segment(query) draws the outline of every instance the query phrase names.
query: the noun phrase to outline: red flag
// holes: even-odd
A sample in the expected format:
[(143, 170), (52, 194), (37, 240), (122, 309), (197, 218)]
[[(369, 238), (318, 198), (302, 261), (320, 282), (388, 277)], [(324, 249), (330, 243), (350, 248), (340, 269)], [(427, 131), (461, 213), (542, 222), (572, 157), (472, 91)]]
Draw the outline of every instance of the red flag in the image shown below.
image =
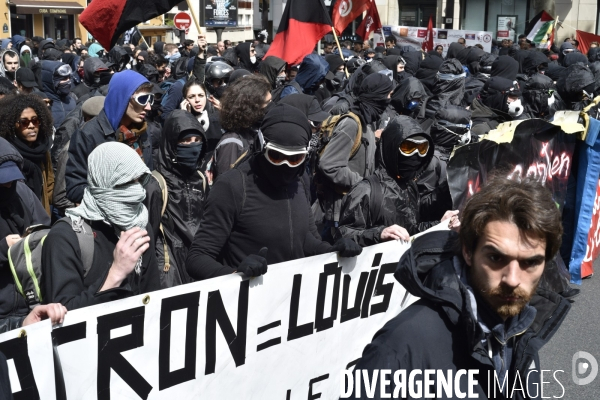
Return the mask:
[(360, 15), (370, 7), (371, 0), (338, 0), (333, 9), (332, 19), (334, 27), (338, 35), (342, 33), (346, 27)]
[(322, 0), (288, 0), (276, 35), (265, 57), (274, 56), (281, 58), (291, 65), (299, 64), (306, 55), (312, 52), (317, 42), (326, 34), (332, 31), (332, 23), (326, 8)]
[(80, 15), (79, 21), (106, 50), (110, 50), (116, 43), (121, 34), (140, 23), (166, 13), (179, 3), (181, 0), (93, 0)]
[(576, 30), (577, 40), (579, 41), (579, 45), (578, 50), (582, 53), (586, 55), (590, 47), (590, 44), (594, 41), (600, 42), (600, 36), (578, 30)]
[(423, 51), (428, 52), (426, 51), (431, 51), (434, 49), (434, 45), (433, 36), (434, 38), (433, 25), (432, 16), (430, 16), (427, 29), (427, 36), (424, 41), (423, 40), (422, 47)]
[(371, 0), (369, 8), (365, 17), (360, 25), (356, 30), (356, 34), (360, 36), (363, 40), (367, 40), (371, 32), (382, 28), (378, 12), (375, 1)]

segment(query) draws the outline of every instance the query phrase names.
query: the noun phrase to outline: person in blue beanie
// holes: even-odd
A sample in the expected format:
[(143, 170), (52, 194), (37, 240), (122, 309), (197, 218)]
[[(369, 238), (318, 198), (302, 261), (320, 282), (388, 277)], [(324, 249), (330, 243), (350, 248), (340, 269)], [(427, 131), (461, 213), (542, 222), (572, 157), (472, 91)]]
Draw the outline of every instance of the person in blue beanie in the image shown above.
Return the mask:
[(88, 167), (87, 160), (89, 154), (100, 144), (111, 141), (118, 141), (126, 144), (138, 153), (150, 170), (153, 168), (151, 138), (147, 131), (146, 115), (151, 111), (151, 107), (154, 101), (153, 86), (145, 77), (138, 73), (130, 70), (126, 70), (115, 74), (111, 79), (103, 110), (94, 118), (73, 134), (68, 151), (69, 155), (65, 174), (67, 199), (77, 204), (81, 202), (85, 189), (88, 185), (87, 178)]

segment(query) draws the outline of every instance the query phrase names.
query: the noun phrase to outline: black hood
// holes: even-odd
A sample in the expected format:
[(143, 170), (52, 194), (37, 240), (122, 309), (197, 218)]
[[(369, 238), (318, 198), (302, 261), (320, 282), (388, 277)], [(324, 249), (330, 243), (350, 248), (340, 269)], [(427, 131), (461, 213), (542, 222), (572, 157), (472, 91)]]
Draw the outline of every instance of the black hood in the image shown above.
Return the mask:
[(587, 59), (588, 57), (589, 62), (593, 62), (600, 61), (600, 47), (596, 47), (594, 48), (590, 48), (587, 54)]
[[(457, 145), (461, 137), (450, 132), (447, 130), (456, 131), (458, 130), (454, 127), (446, 126), (446, 123), (461, 125), (467, 125), (471, 124), (471, 118), (472, 112), (462, 107), (450, 105), (437, 111), (435, 115), (435, 121), (432, 125), (430, 130), (432, 139), (434, 142), (437, 149), (443, 148), (447, 151), (451, 151), (453, 147)], [(461, 130), (460, 132), (455, 132), (461, 134), (465, 132)]]
[[(382, 133), (379, 146), (381, 155), (378, 159), (379, 167), (384, 167), (389, 175), (398, 180), (399, 173), (398, 169), (399, 153), (399, 147), (402, 142), (409, 137), (417, 135), (425, 137), (429, 142), (429, 149), (427, 155), (421, 158), (422, 162), (420, 166), (415, 172), (417, 176), (426, 168), (433, 156), (434, 150), (434, 144), (429, 134), (425, 132), (416, 120), (407, 116), (400, 115), (392, 119)], [(419, 157), (417, 154), (412, 157)]]
[(491, 72), (492, 66), (495, 61), (498, 57), (498, 56), (488, 53), (486, 53), (481, 56), (482, 57), (478, 60), (476, 72), (475, 70), (474, 73), (483, 73), (491, 76)]
[[(433, 106), (437, 112), (437, 108), (445, 107), (447, 104), (460, 105), (464, 97), (465, 89), (465, 80), (464, 71), (460, 62), (456, 59), (450, 59), (443, 62), (440, 67), (438, 77), (432, 91), (434, 103), (428, 104), (428, 109)], [(441, 79), (442, 75), (451, 76), (449, 75), (456, 76), (452, 79)]]
[(496, 111), (508, 112), (508, 106), (507, 99), (510, 91), (517, 95), (521, 95), (515, 88), (514, 81), (497, 76), (489, 79), (485, 84), (481, 94), (482, 103), (487, 106)]
[(563, 42), (563, 43), (560, 48), (558, 58), (558, 62), (559, 64), (564, 66), (564, 64), (563, 64), (565, 56), (564, 51), (567, 50), (575, 50), (573, 45), (569, 42)]
[(422, 53), (419, 51), (410, 51), (402, 54), (402, 57), (406, 60), (405, 68), (405, 72), (413, 76), (415, 76), (418, 70), (423, 59)]
[[(567, 102), (567, 104), (577, 103), (582, 100), (583, 90), (587, 90), (589, 92), (593, 92), (595, 85), (595, 79), (593, 74), (589, 68), (579, 64), (574, 64), (567, 68), (565, 72), (557, 82), (557, 89), (563, 100)], [(578, 108), (579, 111), (582, 108)]]
[(95, 57), (91, 57), (84, 61), (84, 81), (86, 85), (90, 86), (94, 86), (94, 73), (99, 69), (108, 69), (107, 65), (99, 58)]
[(330, 54), (326, 56), (325, 55), (325, 60), (329, 65), (329, 71), (333, 73), (337, 72), (338, 68), (343, 65), (344, 65), (344, 61), (339, 55), (335, 54)]
[(256, 63), (252, 63), (250, 59), (250, 49), (252, 44), (247, 42), (238, 44), (235, 48), (235, 53), (239, 60), (239, 66), (249, 71), (254, 72), (258, 64), (258, 60)]
[(22, 155), (18, 152), (16, 148), (5, 139), (0, 136), (0, 164), (10, 161), (15, 162), (20, 169), (24, 168), (23, 167), (23, 159)]
[(401, 56), (393, 55), (388, 55), (383, 58), (383, 63), (386, 67), (388, 69), (392, 71), (393, 72), (393, 76), (395, 81), (398, 82), (398, 76), (397, 67)]
[(436, 80), (436, 75), (441, 65), (445, 61), (439, 56), (433, 55), (429, 55), (421, 62), (420, 67), (415, 76), (417, 78), (422, 82), (425, 87), (432, 91)]
[(491, 73), (491, 77), (498, 76), (513, 81), (515, 80), (519, 70), (519, 64), (516, 60), (509, 56), (500, 56), (493, 62)]
[(537, 73), (541, 69), (543, 70), (547, 69), (548, 63), (548, 57), (541, 52), (537, 51), (530, 51), (529, 53), (523, 62), (523, 66), (522, 67), (523, 71), (526, 75), (531, 76)]
[(181, 133), (188, 130), (198, 131), (204, 142), (203, 150), (199, 158), (202, 159), (206, 150), (206, 137), (204, 129), (198, 120), (189, 112), (183, 110), (175, 109), (168, 117), (163, 128), (161, 142), (159, 149), (159, 172), (162, 169), (170, 172), (176, 174), (180, 173), (174, 161), (177, 159), (177, 146), (179, 139)]
[(110, 51), (108, 55), (108, 59), (111, 64), (117, 66), (117, 72), (122, 70), (124, 66), (123, 64), (129, 61), (130, 58), (127, 52), (123, 48), (119, 46), (115, 46)]
[(427, 98), (427, 93), (422, 83), (416, 78), (410, 77), (403, 80), (392, 95), (391, 104), (399, 114), (403, 114), (405, 106), (413, 99), (420, 99), (423, 103)]
[(579, 63), (585, 66), (588, 66), (589, 62), (588, 58), (584, 55), (581, 53), (577, 52), (573, 52), (573, 53), (568, 54), (564, 57), (564, 61), (563, 62), (565, 67), (569, 68), (568, 67), (577, 63)]
[(265, 76), (270, 83), (274, 90), (276, 86), (276, 79), (280, 72), (284, 69), (286, 65), (285, 61), (277, 57), (273, 56), (269, 56), (262, 61), (259, 68), (261, 74)]
[(446, 56), (447, 59), (457, 58), (458, 54), (466, 48), (458, 42), (454, 42), (452, 43), (451, 43), (448, 49)]
[(553, 112), (548, 103), (551, 89), (556, 89), (552, 79), (542, 74), (538, 73), (530, 77), (523, 90), (523, 99), (530, 113), (532, 113), (535, 118), (548, 118)]

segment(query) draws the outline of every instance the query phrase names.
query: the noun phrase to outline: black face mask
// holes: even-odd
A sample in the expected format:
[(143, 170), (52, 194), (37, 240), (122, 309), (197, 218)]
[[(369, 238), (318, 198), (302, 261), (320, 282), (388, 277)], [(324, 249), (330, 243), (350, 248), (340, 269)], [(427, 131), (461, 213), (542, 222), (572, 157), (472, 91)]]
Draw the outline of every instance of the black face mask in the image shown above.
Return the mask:
[(216, 99), (220, 99), (223, 95), (225, 90), (227, 87), (226, 85), (223, 85), (216, 88), (213, 88), (212, 92), (214, 96)]
[(272, 186), (276, 187), (285, 188), (293, 182), (298, 179), (302, 170), (304, 163), (297, 167), (290, 167), (285, 164), (278, 166), (272, 164), (267, 160), (266, 160), (264, 155), (259, 155), (257, 161), (262, 175)]
[(398, 172), (402, 180), (406, 181), (414, 178), (424, 162), (425, 157), (421, 157), (416, 154), (409, 156), (405, 156), (401, 154), (398, 157)]
[(100, 82), (99, 80), (100, 86), (108, 85), (113, 75), (108, 71), (104, 71), (100, 73)]
[(177, 164), (189, 170), (193, 170), (197, 168), (198, 163), (200, 155), (202, 151), (202, 142), (197, 142), (189, 144), (177, 144)]
[(15, 80), (15, 77), (16, 71), (5, 71), (5, 75), (8, 80), (13, 81)]
[(15, 199), (16, 194), (17, 184), (16, 182), (12, 182), (12, 185), (9, 187), (0, 187), (0, 208), (3, 208), (13, 203)]

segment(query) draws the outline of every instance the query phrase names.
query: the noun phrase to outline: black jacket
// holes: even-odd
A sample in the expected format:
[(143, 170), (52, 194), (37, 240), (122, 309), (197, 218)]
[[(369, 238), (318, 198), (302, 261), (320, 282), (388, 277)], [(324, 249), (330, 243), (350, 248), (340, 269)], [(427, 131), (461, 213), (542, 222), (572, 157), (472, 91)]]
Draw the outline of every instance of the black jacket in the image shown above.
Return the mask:
[(378, 148), (377, 165), (374, 175), (382, 191), (382, 201), (378, 215), (373, 215), (378, 207), (371, 204), (374, 199), (371, 183), (366, 179), (359, 182), (352, 189), (342, 200), (339, 227), (336, 231), (336, 239), (340, 237), (349, 237), (362, 246), (368, 246), (380, 242), (381, 233), (386, 227), (396, 224), (405, 228), (411, 236), (434, 225), (440, 221), (421, 223), (419, 191), (416, 182), (416, 178), (411, 180), (398, 180), (394, 178), (400, 175), (396, 167), (398, 150), (400, 143), (410, 136), (419, 135), (426, 137), (430, 142), (430, 148), (428, 153), (423, 159), (422, 168), (417, 172), (417, 177), (427, 165), (433, 156), (433, 143), (429, 135), (424, 132), (416, 122), (408, 123), (409, 117), (402, 116), (390, 122), (384, 131)]
[(439, 70), (440, 74), (446, 74), (455, 75), (457, 78), (450, 80), (446, 80), (438, 79), (434, 85), (432, 92), (433, 96), (428, 102), (426, 108), (426, 116), (429, 118), (433, 118), (437, 110), (441, 109), (449, 105), (454, 105), (459, 106), (462, 104), (465, 92), (465, 76), (459, 77), (464, 71), (459, 61), (455, 59), (445, 61), (441, 66)]
[(476, 98), (471, 105), (473, 126), (471, 132), (474, 139), (486, 134), (491, 130), (496, 129), (499, 124), (511, 120), (509, 115), (498, 110), (494, 110), (483, 104), (480, 99)]
[[(203, 205), (209, 190), (204, 176), (198, 171), (191, 171), (177, 167), (177, 144), (180, 133), (189, 130), (193, 130), (201, 133), (204, 143), (207, 143), (201, 125), (191, 113), (181, 110), (175, 110), (167, 120), (165, 125), (159, 150), (157, 170), (164, 178), (168, 189), (168, 199), (165, 212), (162, 218), (163, 229), (171, 257), (171, 275), (175, 275), (172, 280), (161, 274), (161, 282), (170, 281), (168, 285), (163, 284), (163, 287), (169, 287), (191, 281), (185, 269), (185, 262), (188, 250), (191, 246), (203, 214)], [(164, 265), (164, 252), (162, 244), (163, 237), (160, 237), (156, 246), (159, 266)]]
[[(107, 117), (103, 109), (99, 115), (91, 120), (73, 134), (71, 140), (69, 147), (69, 157), (67, 163), (65, 174), (67, 197), (72, 203), (80, 203), (83, 197), (84, 190), (87, 185), (87, 172), (88, 168), (87, 159), (90, 153), (99, 145), (103, 143), (116, 140), (116, 134)], [(143, 158), (146, 165), (151, 169), (153, 168), (152, 153), (152, 143), (150, 135), (146, 132), (140, 136), (140, 146), (143, 152)]]
[(262, 247), (268, 247), (267, 263), (273, 264), (328, 252), (332, 248), (328, 243), (320, 241), (313, 234), (316, 230), (308, 198), (308, 189), (300, 178), (283, 188), (273, 186), (258, 168), (256, 157), (263, 157), (257, 154), (224, 174), (215, 182), (205, 203), (204, 214), (187, 257), (186, 268), (191, 277), (198, 280), (231, 274), (246, 257), (252, 254), (257, 254)]
[(51, 108), (53, 119), (53, 126), (58, 129), (67, 116), (76, 106), (76, 101), (70, 94), (64, 95), (59, 95), (56, 91), (54, 84), (54, 73), (64, 63), (57, 61), (52, 61), (46, 60), (41, 62), (41, 78), (43, 90), (48, 97), (53, 100)]
[[(50, 225), (50, 218), (40, 202), (31, 190), (23, 182), (17, 181), (16, 186), (16, 192), (10, 197), (14, 197), (14, 201), (10, 201), (5, 205), (0, 205), (0, 333), (20, 327), (23, 320), (30, 312), (22, 296), (17, 292), (8, 261), (8, 245), (5, 237), (11, 234), (23, 235), (26, 229), (30, 226), (39, 224)], [(0, 139), (0, 165), (10, 160), (22, 167), (23, 160), (21, 155), (10, 145), (4, 139)]]
[[(371, 376), (374, 370), (385, 368), (394, 371), (404, 369), (409, 372), (416, 369), (452, 370), (454, 376), (457, 370), (464, 369), (479, 370), (478, 384), (474, 389), (480, 398), (487, 398), (488, 374), (493, 379), (494, 364), (482, 342), (486, 337), (472, 310), (468, 290), (455, 273), (452, 245), (456, 234), (448, 231), (430, 233), (416, 239), (400, 261), (394, 276), (409, 292), (420, 299), (386, 324), (374, 337), (372, 342), (365, 349), (355, 369), (365, 371)], [(540, 395), (540, 362), (538, 354), (541, 347), (550, 340), (561, 324), (570, 308), (569, 302), (555, 293), (539, 289), (529, 304), (537, 310), (535, 319), (522, 334), (513, 336), (512, 362), (507, 370), (511, 388), (518, 370), (530, 393)], [(523, 391), (515, 390), (513, 399), (523, 399)], [(461, 380), (461, 391), (467, 393), (466, 380)], [(380, 388), (376, 387), (374, 399), (380, 399)], [(533, 362), (535, 371), (528, 375)], [(491, 335), (488, 340), (495, 342)], [(363, 384), (361, 393), (365, 393)], [(497, 398), (505, 398), (500, 394)]]
[(93, 221), (90, 225), (94, 234), (94, 255), (92, 265), (86, 277), (84, 277), (80, 246), (76, 234), (68, 223), (56, 223), (47, 235), (42, 251), (43, 271), (41, 286), (45, 289), (45, 303), (53, 302), (60, 303), (71, 310), (125, 298), (132, 295), (144, 293), (160, 289), (159, 274), (154, 246), (154, 234), (150, 225), (146, 228), (151, 239), (149, 248), (142, 255), (141, 273), (131, 272), (120, 287), (99, 292), (105, 281), (113, 261), (113, 253), (119, 239), (113, 227), (101, 221)]

